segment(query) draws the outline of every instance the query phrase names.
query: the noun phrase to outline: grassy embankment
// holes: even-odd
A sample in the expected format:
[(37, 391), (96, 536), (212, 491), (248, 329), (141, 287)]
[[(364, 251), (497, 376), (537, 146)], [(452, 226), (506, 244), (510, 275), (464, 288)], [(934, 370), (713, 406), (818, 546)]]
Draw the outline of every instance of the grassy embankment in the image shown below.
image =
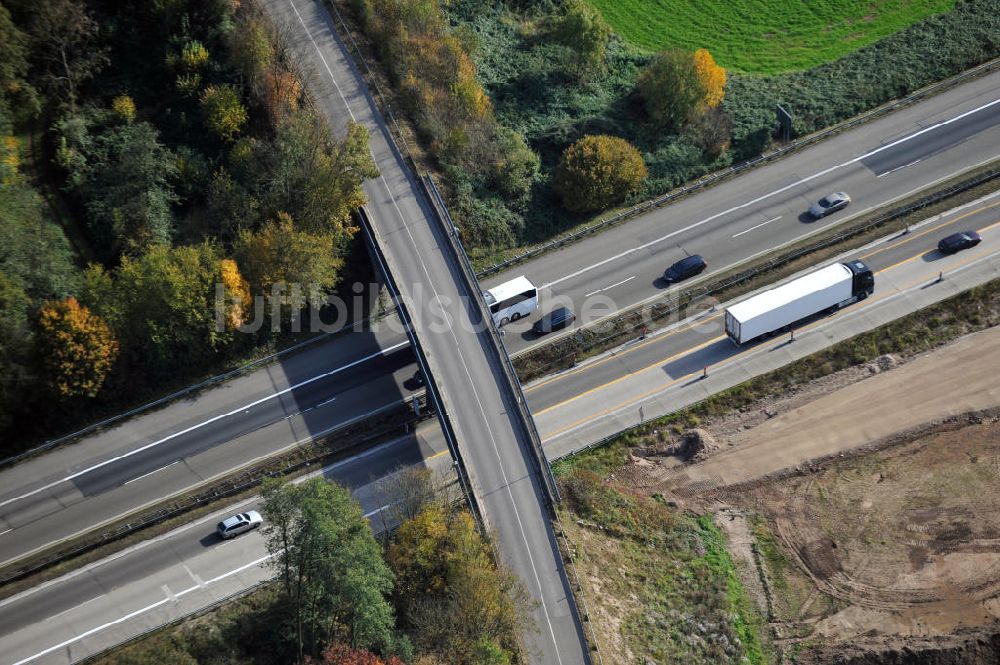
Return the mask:
[(807, 69), (839, 58), (877, 41), (929, 16), (950, 11), (956, 0), (879, 0), (875, 2), (827, 0), (815, 0), (805, 3), (794, 0), (722, 0), (694, 4), (677, 0), (590, 0), (623, 39), (641, 48), (654, 52), (673, 45), (689, 49), (708, 48), (720, 64), (732, 70), (756, 74), (774, 74), (786, 71)]

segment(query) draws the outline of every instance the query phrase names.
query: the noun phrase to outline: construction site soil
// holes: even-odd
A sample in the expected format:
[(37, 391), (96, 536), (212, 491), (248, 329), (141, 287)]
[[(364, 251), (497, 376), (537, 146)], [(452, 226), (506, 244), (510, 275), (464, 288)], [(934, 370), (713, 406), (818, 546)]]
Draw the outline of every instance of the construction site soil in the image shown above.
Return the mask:
[[(772, 644), (780, 661), (811, 665), (1000, 664), (1000, 379), (1000, 330), (990, 329), (905, 361), (887, 357), (872, 365), (849, 369), (798, 388), (793, 394), (764, 400), (753, 407), (699, 425), (701, 432), (632, 451), (631, 463), (614, 473), (612, 483), (701, 512), (710, 511), (727, 535), (730, 552), (742, 580), (769, 625)], [(687, 454), (692, 439), (712, 441), (689, 460)]]

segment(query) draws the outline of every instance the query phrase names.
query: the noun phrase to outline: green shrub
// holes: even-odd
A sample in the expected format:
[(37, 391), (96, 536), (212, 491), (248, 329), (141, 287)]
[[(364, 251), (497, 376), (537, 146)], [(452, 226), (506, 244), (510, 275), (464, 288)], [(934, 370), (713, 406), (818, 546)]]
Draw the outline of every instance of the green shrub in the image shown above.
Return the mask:
[(606, 135), (584, 136), (565, 151), (555, 175), (554, 188), (562, 196), (563, 204), (568, 210), (579, 212), (604, 209), (624, 200), (628, 194), (636, 190), (649, 173), (638, 151), (624, 139)]

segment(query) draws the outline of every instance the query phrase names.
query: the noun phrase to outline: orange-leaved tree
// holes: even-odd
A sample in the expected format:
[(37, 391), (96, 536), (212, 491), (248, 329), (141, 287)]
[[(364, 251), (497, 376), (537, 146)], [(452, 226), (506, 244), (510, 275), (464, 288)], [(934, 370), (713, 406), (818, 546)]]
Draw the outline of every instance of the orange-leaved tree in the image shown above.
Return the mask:
[(85, 396), (94, 397), (100, 390), (118, 355), (119, 345), (107, 323), (99, 316), (80, 304), (75, 298), (69, 297), (63, 300), (47, 302), (41, 307), (39, 323), (41, 333), (38, 340), (42, 361), (48, 372), (49, 382), (60, 396), (69, 397)]
[(694, 62), (698, 77), (705, 90), (703, 100), (704, 105), (711, 108), (719, 105), (723, 99), (727, 79), (726, 70), (715, 62), (711, 54), (707, 49), (702, 48), (696, 50), (693, 55)]

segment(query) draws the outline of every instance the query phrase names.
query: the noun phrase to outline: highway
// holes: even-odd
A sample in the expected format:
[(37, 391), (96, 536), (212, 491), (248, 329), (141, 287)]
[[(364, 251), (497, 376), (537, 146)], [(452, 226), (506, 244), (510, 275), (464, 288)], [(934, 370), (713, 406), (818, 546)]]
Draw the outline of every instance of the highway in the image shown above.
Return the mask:
[[(268, 557), (263, 538), (256, 531), (228, 541), (221, 541), (214, 531), (216, 522), (230, 515), (259, 507), (256, 496), (232, 505), (48, 583), (0, 601), (0, 623), (3, 629), (0, 663), (54, 662), (68, 663), (94, 653), (137, 632), (163, 623), (271, 577), (265, 565)], [(450, 460), (439, 427), (432, 421), (419, 428), (416, 434), (382, 444), (363, 455), (324, 468), (323, 475), (352, 489), (365, 510), (376, 532), (382, 530), (385, 501), (380, 482), (402, 466), (421, 464), (433, 470), (438, 478), (446, 482), (451, 476)]]
[[(713, 271), (808, 234), (996, 156), (998, 147), (996, 94), (1000, 81), (995, 73), (898, 112), (717, 187), (488, 280), (486, 286), (517, 274), (525, 274), (554, 293), (582, 302), (584, 296), (602, 294), (612, 299), (610, 309), (664, 294), (657, 277), (670, 262), (688, 252), (705, 254)], [(404, 381), (414, 370), (403, 361), (357, 369), (355, 379), (344, 373), (326, 383), (319, 380), (274, 398), (277, 393), (404, 341), (400, 334), (387, 332), (370, 345), (359, 337), (337, 337), (261, 371), (86, 439), (85, 444), (62, 449), (0, 474), (5, 492), (0, 498), (0, 556), (5, 562), (59, 537), (102, 523), (144, 504), (179, 491), (357, 416), (408, 396)], [(590, 423), (567, 433), (549, 425), (550, 408), (572, 398), (574, 391), (588, 390), (580, 373), (552, 384), (549, 393), (532, 385), (528, 396), (545, 436), (555, 435), (567, 449), (588, 438)], [(834, 189), (846, 189), (855, 199), (850, 209), (814, 224), (797, 218), (812, 200)], [(657, 361), (651, 344), (649, 357), (629, 356), (602, 363), (602, 372), (615, 365), (623, 375)], [(603, 428), (625, 425), (638, 416), (635, 402), (603, 417)], [(727, 358), (704, 351), (700, 359), (688, 358), (669, 375), (684, 377), (704, 359), (715, 365)], [(229, 424), (218, 421), (138, 453), (134, 451), (227, 412)], [(539, 342), (522, 334), (525, 323), (504, 338), (512, 351)], [(589, 379), (592, 388), (617, 378), (594, 370)], [(709, 380), (695, 385), (704, 390), (722, 375), (714, 370)], [(256, 411), (269, 402), (277, 407), (270, 415)], [(103, 463), (129, 453), (128, 463)], [(94, 466), (93, 474), (67, 478)], [(942, 127), (934, 125), (976, 111)], [(895, 143), (919, 132), (915, 139)], [(575, 399), (573, 409), (586, 403)], [(658, 358), (669, 358), (670, 348)]]
[[(800, 325), (791, 345), (784, 336), (738, 349), (721, 336), (710, 315), (700, 320), (697, 330), (684, 323), (651, 338), (590, 361), (573, 370), (536, 382), (528, 390), (550, 457), (557, 457), (638, 422), (638, 406), (644, 406), (646, 419), (669, 412), (841, 340), (1000, 275), (1000, 198), (998, 194), (926, 223), (907, 234), (892, 234), (851, 255), (863, 257), (877, 272), (875, 294), (866, 301)], [(265, 553), (254, 533), (221, 546), (210, 533), (216, 520), (253, 504), (243, 502), (140, 545), (110, 561), (100, 562), (0, 604), (0, 653), (8, 655), (0, 663), (15, 663), (46, 650), (39, 658), (25, 662), (66, 663), (161, 622), (252, 584), (267, 575), (258, 565)], [(360, 459), (347, 460), (325, 471), (326, 475), (355, 489), (367, 512), (377, 511), (386, 501), (377, 494), (377, 480), (401, 464), (424, 464), (444, 475), (451, 464), (439, 429), (431, 424), (416, 438), (405, 438), (379, 446)], [(985, 240), (978, 248), (943, 258), (934, 248), (939, 237), (959, 228), (981, 229)], [(712, 363), (708, 379), (699, 378), (704, 362)]]
[[(486, 279), (484, 289), (523, 273), (542, 289), (543, 312), (569, 301), (578, 315), (576, 327), (623, 308), (663, 297), (669, 289), (660, 279), (667, 266), (689, 254), (703, 254), (709, 266), (702, 280), (752, 257), (763, 255), (897, 200), (965, 170), (1000, 157), (1000, 72), (996, 72), (891, 114), (691, 196)], [(848, 208), (815, 222), (803, 215), (811, 204), (832, 191), (846, 191), (854, 200)], [(513, 354), (539, 342), (529, 329), (536, 317), (509, 325), (504, 341)]]
[(164, 499), (342, 425), (396, 405), (417, 391), (406, 380), (413, 375), (411, 349), (395, 336), (351, 332), (351, 344), (315, 346), (271, 366), (128, 421), (86, 439), (85, 446), (66, 446), (0, 472), (0, 561), (9, 562), (58, 540), (118, 518), (121, 514)]
[[(521, 273), (543, 286), (543, 310), (550, 308), (556, 295), (570, 298), (583, 323), (585, 300), (593, 306), (592, 316), (602, 316), (629, 304), (662, 297), (668, 292), (659, 280), (663, 268), (686, 251), (705, 255), (710, 267), (703, 280), (737, 262), (820, 230), (996, 156), (1000, 150), (999, 108), (1000, 72), (976, 80), (842, 134), (813, 147), (637, 219), (486, 280), (485, 287)], [(341, 333), (258, 371), (111, 428), (75, 444), (0, 473), (0, 562), (8, 562), (52, 541), (112, 520), (151, 501), (180, 492), (250, 461), (282, 449), (412, 394), (404, 382), (416, 369), (380, 361), (343, 368), (360, 359), (407, 344), (396, 323), (382, 324), (375, 333)], [(849, 208), (817, 223), (798, 219), (809, 203), (833, 188), (845, 188), (855, 199)], [(504, 340), (512, 354), (557, 336), (537, 338), (525, 331), (531, 322), (511, 324)], [(231, 415), (177, 437), (175, 433), (227, 413)], [(126, 454), (121, 463), (106, 464), (69, 481), (67, 477)], [(301, 387), (272, 399), (268, 398), (301, 383)]]
[(453, 427), (452, 450), (459, 449), (485, 527), (495, 534), (499, 558), (519, 578), (528, 596), (535, 602), (530, 614), (532, 625), (522, 635), (526, 663), (581, 664), (589, 662), (589, 653), (547, 506), (547, 493), (532, 444), (533, 423), (526, 423), (518, 406), (519, 396), (504, 377), (502, 350), (492, 344), (493, 325), (483, 319), (478, 303), (477, 285), (466, 284), (459, 259), (421, 188), (394, 145), (385, 122), (342, 43), (324, 6), (313, 0), (264, 0), (263, 5), (289, 41), (293, 58), (303, 69), (317, 73), (308, 83), (318, 107), (332, 127), (339, 130), (349, 118), (369, 129), (371, 153), (381, 176), (365, 183), (367, 215), (380, 269), (398, 289), (412, 324), (414, 340), (427, 361), (429, 394), (436, 384), (442, 402), (438, 413), (447, 437)]

